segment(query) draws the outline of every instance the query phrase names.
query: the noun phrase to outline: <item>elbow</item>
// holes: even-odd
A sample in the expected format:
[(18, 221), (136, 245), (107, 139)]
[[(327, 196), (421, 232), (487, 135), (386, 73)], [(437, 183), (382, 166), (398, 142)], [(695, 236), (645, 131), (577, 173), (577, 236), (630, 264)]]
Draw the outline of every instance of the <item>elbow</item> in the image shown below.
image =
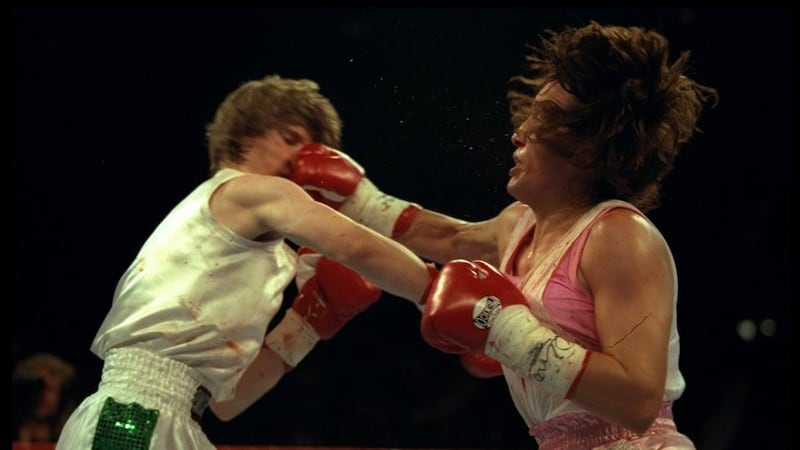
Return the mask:
[(209, 405), (209, 408), (217, 418), (222, 422), (228, 422), (238, 416), (241, 411), (228, 405), (217, 403), (216, 401), (212, 400)]
[(219, 414), (215, 412), (215, 417), (222, 422), (228, 422), (238, 416), (237, 414)]
[(643, 434), (652, 426), (655, 421), (657, 417), (657, 412), (654, 414), (640, 414), (635, 416), (637, 417), (632, 417), (626, 427), (632, 431), (637, 434)]
[(631, 402), (632, 406), (621, 425), (637, 434), (643, 434), (653, 425), (658, 416), (663, 403), (663, 392), (658, 391), (654, 391), (643, 395), (637, 400)]

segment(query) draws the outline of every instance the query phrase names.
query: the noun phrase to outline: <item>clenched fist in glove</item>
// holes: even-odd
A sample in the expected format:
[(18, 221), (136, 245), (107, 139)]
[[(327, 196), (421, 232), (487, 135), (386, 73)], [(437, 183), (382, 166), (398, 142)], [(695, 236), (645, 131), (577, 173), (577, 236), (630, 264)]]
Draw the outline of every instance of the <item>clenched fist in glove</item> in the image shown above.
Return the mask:
[(478, 261), (454, 260), (444, 265), (430, 288), (421, 323), (422, 337), (433, 347), (449, 353), (480, 352), (513, 370), (517, 374), (563, 397), (568, 397), (577, 383), (590, 355), (588, 351), (576, 344), (562, 338), (541, 324), (531, 312), (526, 298), (509, 279), (486, 262)]
[(410, 202), (383, 193), (366, 177), (364, 169), (349, 156), (340, 151), (318, 143), (312, 143), (301, 149), (296, 160), (291, 179), (305, 189), (315, 199), (330, 206), (356, 221), (388, 237), (400, 236), (408, 227), (421, 207)]
[(301, 248), (298, 252), (298, 270), (296, 278), (298, 293), (283, 319), (265, 338), (264, 345), (279, 355), (290, 368), (295, 367), (310, 351), (320, 339), (326, 340), (331, 338), (339, 332), (348, 321), (377, 301), (382, 294), (382, 290), (354, 271), (331, 259), (323, 256), (307, 248)]

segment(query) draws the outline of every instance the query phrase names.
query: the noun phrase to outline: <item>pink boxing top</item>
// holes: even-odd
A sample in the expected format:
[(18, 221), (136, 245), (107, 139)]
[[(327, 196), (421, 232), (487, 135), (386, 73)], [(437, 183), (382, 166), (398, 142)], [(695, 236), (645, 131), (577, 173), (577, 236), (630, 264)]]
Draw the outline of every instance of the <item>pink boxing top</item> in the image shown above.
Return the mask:
[[(594, 303), (592, 295), (578, 280), (577, 275), (579, 261), (589, 233), (595, 223), (613, 208), (609, 208), (593, 218), (568, 249), (554, 270), (544, 290), (542, 302), (551, 319), (588, 349), (596, 350), (600, 348), (594, 317)], [(520, 252), (529, 241), (535, 224), (531, 224), (527, 230), (502, 269), (505, 274), (518, 285), (522, 278), (514, 273), (514, 264), (518, 258)]]
[[(512, 232), (508, 246), (501, 259), (500, 270), (514, 282), (528, 299), (531, 310), (540, 322), (560, 335), (580, 344), (590, 350), (599, 351), (601, 347), (595, 322), (594, 300), (592, 294), (578, 281), (578, 267), (586, 241), (594, 225), (611, 210), (618, 208), (628, 209), (647, 218), (631, 204), (617, 200), (611, 200), (599, 204), (583, 215), (565, 234), (548, 254), (540, 260), (533, 272), (521, 277), (514, 273), (515, 262), (522, 248), (530, 241), (535, 225), (535, 217), (532, 210), (527, 211), (520, 219)], [(504, 373), (515, 405), (525, 421), (531, 429), (544, 422), (569, 413), (587, 413), (584, 409), (572, 401), (550, 394), (535, 383), (531, 383), (504, 366)], [(676, 321), (677, 285), (676, 280), (673, 313), (668, 351), (668, 368), (664, 399), (665, 405), (680, 397), (685, 388), (685, 382), (678, 368), (679, 344)], [(673, 271), (677, 280), (677, 274), (673, 263)]]

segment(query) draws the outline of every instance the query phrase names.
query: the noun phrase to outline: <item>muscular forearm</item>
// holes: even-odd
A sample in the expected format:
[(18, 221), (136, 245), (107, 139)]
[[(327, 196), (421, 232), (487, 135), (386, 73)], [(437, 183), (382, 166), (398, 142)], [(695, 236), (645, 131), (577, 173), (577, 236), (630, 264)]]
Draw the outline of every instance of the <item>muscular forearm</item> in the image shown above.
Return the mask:
[(655, 419), (662, 402), (665, 367), (637, 370), (633, 367), (624, 367), (617, 359), (605, 353), (588, 351), (578, 344), (562, 337), (539, 324), (525, 305), (504, 309), (495, 320), (487, 347), (487, 354), (507, 366), (519, 375), (555, 394), (568, 398), (598, 416), (637, 432), (645, 432)]
[(660, 377), (654, 370), (650, 375), (623, 367), (614, 357), (596, 351), (588, 362), (581, 380), (575, 387), (571, 400), (606, 420), (620, 425), (637, 432), (643, 432), (648, 429), (656, 418), (663, 403), (664, 387), (665, 383), (663, 373)]
[(430, 273), (424, 262), (410, 250), (387, 238), (379, 237), (374, 243), (365, 246), (363, 242), (354, 242), (349, 246), (347, 255), (341, 262), (360, 273), (372, 282), (384, 289), (388, 293), (419, 303), (430, 282)]
[(453, 259), (483, 260), (495, 265), (499, 263), (499, 254), (496, 241), (491, 233), (487, 222), (468, 222), (440, 213), (425, 209), (421, 209), (405, 233), (394, 238), (423, 258), (442, 264)]

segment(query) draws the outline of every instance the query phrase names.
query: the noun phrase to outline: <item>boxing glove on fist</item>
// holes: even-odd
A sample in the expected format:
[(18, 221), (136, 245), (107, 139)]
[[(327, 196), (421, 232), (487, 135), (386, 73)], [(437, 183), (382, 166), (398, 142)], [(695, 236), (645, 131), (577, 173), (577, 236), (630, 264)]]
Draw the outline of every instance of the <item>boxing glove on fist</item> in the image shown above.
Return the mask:
[(444, 265), (431, 286), (421, 322), (421, 332), (427, 343), (445, 352), (454, 353), (476, 352), (485, 354), (529, 381), (540, 385), (549, 391), (564, 398), (569, 398), (583, 373), (591, 353), (579, 345), (560, 336), (540, 323), (531, 312), (526, 298), (504, 275), (487, 263), (479, 261), (454, 260)]
[(338, 210), (346, 199), (355, 191), (365, 172), (361, 166), (347, 155), (342, 152), (319, 143), (305, 145), (299, 152), (292, 171), (291, 179), (309, 193), (315, 200), (328, 205)]
[(516, 304), (527, 305), (527, 300), (517, 288), (501, 273), (484, 261), (453, 260), (444, 265), (430, 287), (421, 322), (421, 333), (426, 342), (442, 351), (450, 353), (484, 352), (490, 329), (497, 315), (503, 307)]
[(265, 345), (281, 356), (288, 366), (294, 367), (306, 356), (319, 340), (328, 340), (339, 332), (348, 321), (377, 301), (383, 293), (380, 289), (357, 273), (335, 261), (306, 248), (300, 248), (299, 253), (297, 279), (298, 293), (283, 319), (265, 338)]
[(383, 193), (366, 177), (364, 169), (345, 153), (318, 143), (305, 145), (298, 153), (290, 179), (302, 187), (316, 200), (331, 206), (352, 219), (388, 237), (395, 237), (400, 235), (408, 228), (421, 207), (415, 204)]

